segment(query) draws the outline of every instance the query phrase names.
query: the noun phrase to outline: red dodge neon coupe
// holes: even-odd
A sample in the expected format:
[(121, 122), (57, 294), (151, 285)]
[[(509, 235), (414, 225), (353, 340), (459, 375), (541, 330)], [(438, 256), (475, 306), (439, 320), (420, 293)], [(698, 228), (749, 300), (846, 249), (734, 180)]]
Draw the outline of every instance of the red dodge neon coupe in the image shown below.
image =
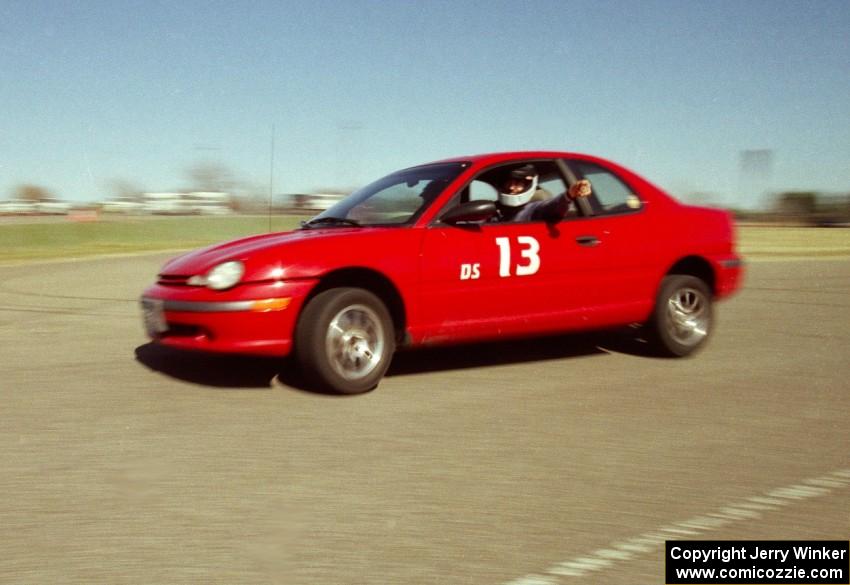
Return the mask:
[[(317, 385), (349, 394), (373, 389), (384, 375), (396, 347), (507, 338), (641, 323), (660, 352), (675, 356), (687, 356), (704, 344), (712, 330), (712, 301), (730, 295), (738, 286), (742, 268), (736, 252), (731, 218), (727, 212), (684, 205), (629, 170), (600, 158), (561, 152), (522, 152), (463, 157), (405, 169), (369, 184), (291, 232), (259, 235), (207, 247), (170, 260), (141, 299), (147, 332), (155, 342), (184, 349), (283, 356), (293, 352), (308, 378)], [(590, 181), (592, 194), (574, 200), (562, 220), (508, 221), (502, 212), (505, 182), (519, 170), (533, 180), (532, 202), (562, 197), (580, 180)]]

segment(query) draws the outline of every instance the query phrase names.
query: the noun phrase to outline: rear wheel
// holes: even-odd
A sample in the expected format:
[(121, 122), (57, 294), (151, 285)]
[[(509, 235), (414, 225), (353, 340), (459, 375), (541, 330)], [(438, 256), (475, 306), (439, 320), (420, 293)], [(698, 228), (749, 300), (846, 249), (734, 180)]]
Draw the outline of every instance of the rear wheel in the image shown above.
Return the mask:
[(651, 339), (656, 350), (661, 354), (676, 357), (682, 357), (692, 354), (704, 345), (710, 335), (713, 324), (713, 313), (711, 293), (707, 283), (693, 275), (667, 275), (662, 282), (650, 322)]
[(356, 394), (374, 389), (388, 368), (395, 346), (393, 325), (388, 310), (378, 297), (366, 290), (355, 288), (335, 288), (319, 294), (308, 303), (301, 316), (297, 327), (295, 352), (307, 378), (316, 385), (345, 394)]

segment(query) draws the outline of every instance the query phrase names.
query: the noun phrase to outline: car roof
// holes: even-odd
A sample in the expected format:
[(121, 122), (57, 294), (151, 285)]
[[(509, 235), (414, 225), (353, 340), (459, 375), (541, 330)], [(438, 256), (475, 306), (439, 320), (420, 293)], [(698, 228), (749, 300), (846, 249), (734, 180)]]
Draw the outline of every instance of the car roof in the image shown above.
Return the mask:
[(514, 160), (558, 158), (577, 159), (593, 162), (601, 163), (605, 166), (617, 168), (623, 168), (610, 160), (592, 155), (574, 152), (543, 150), (532, 150), (528, 151), (514, 151), (496, 152), (454, 157), (438, 160), (427, 164), (435, 164), (455, 162), (470, 163), (475, 166), (504, 162), (509, 162)]
[(483, 162), (498, 162), (504, 160), (509, 160), (531, 158), (595, 158), (588, 155), (570, 152), (536, 150), (538, 151), (512, 151), (485, 153), (465, 156), (458, 156), (434, 161), (434, 163), (457, 162), (470, 162), (474, 163)]
[(598, 156), (574, 152), (543, 150), (535, 150), (533, 151), (512, 151), (488, 153), (466, 156), (453, 157), (415, 166), (424, 166), (428, 164), (457, 163), (469, 163), (474, 167), (478, 167), (506, 162), (534, 159), (547, 159), (562, 158), (596, 163), (622, 174), (633, 177), (643, 182), (647, 182), (644, 178), (615, 162)]

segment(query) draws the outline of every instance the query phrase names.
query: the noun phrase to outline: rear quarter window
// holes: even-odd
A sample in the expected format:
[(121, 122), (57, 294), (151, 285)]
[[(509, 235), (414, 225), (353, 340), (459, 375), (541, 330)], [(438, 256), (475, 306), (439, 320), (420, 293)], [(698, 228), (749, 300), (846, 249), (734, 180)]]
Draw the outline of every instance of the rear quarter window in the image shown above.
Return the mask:
[(632, 213), (641, 210), (642, 203), (635, 193), (620, 179), (613, 173), (595, 164), (579, 161), (570, 161), (570, 166), (577, 170), (583, 177), (591, 182), (594, 197), (591, 203), (597, 215), (609, 215), (623, 213)]

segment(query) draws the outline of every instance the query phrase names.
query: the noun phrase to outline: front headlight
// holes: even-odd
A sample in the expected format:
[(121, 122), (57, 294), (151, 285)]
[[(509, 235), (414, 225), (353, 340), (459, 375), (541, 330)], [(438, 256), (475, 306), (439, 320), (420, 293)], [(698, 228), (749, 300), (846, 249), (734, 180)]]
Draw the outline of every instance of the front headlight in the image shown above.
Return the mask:
[(228, 261), (216, 266), (209, 271), (206, 276), (206, 286), (215, 290), (222, 290), (230, 288), (239, 282), (244, 273), (244, 266), (242, 262), (238, 261)]

